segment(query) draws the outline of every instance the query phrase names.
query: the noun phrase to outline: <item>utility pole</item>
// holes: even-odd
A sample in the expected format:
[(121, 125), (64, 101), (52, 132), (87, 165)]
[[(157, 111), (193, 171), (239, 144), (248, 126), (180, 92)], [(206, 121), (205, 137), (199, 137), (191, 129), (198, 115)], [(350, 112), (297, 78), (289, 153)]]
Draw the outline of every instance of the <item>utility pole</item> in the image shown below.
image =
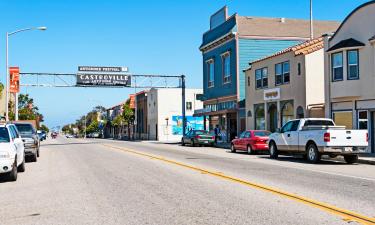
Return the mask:
[(311, 41), (314, 37), (314, 33), (313, 22), (313, 0), (310, 0), (310, 39)]
[(10, 33), (6, 32), (6, 74), (5, 72), (6, 76), (5, 82), (6, 80), (5, 89), (6, 93), (5, 104), (5, 113), (6, 121), (9, 121), (9, 111), (8, 107), (9, 99), (9, 85), (10, 85), (8, 69), (8, 44), (9, 34)]
[(185, 86), (185, 75), (181, 75), (181, 81), (182, 97), (182, 135), (185, 135), (186, 133), (186, 106), (185, 108), (186, 103)]

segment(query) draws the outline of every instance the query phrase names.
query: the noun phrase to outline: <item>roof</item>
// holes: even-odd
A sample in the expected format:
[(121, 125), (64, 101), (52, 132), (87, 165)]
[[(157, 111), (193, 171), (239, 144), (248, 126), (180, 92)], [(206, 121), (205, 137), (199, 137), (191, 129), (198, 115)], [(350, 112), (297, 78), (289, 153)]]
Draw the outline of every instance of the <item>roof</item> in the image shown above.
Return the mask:
[[(251, 62), (248, 64), (251, 64), (266, 60), (280, 55), (285, 54), (289, 52), (294, 52), (295, 56), (300, 55), (304, 55), (309, 54), (318, 50), (323, 49), (324, 45), (323, 41), (323, 37), (319, 37), (312, 40), (307, 41), (290, 47), (283, 50), (277, 52), (273, 54), (257, 60)], [(251, 68), (250, 66), (249, 70)]]
[(342, 27), (351, 16), (359, 10), (369, 5), (374, 4), (375, 4), (375, 0), (371, 0), (371, 1), (365, 3), (359, 6), (350, 13), (343, 21), (340, 25), (337, 30), (331, 38), (331, 41), (341, 29)]
[[(248, 17), (241, 16), (237, 16), (238, 26), (238, 34), (241, 36), (251, 36), (274, 37), (297, 38), (310, 38), (310, 21), (301, 19), (277, 18)], [(313, 22), (314, 26), (314, 37), (319, 37), (326, 33), (330, 33), (334, 31), (338, 28), (340, 23), (335, 21), (320, 21), (316, 20)]]
[(352, 38), (348, 38), (350, 39), (346, 39), (339, 42), (338, 43), (327, 50), (328, 52), (344, 48), (356, 47), (360, 47), (365, 46), (365, 44), (359, 41)]

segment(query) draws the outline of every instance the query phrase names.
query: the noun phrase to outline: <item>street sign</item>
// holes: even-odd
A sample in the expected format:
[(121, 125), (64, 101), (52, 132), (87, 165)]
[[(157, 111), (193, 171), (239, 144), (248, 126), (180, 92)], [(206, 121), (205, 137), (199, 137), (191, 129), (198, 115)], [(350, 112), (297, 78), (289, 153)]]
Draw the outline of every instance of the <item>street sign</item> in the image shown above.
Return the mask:
[(20, 74), (19, 67), (9, 67), (10, 83), (9, 88), (9, 92), (12, 93), (19, 93), (20, 89), (20, 85), (19, 77), (20, 79), (19, 72)]
[(87, 73), (78, 73), (77, 76), (77, 86), (117, 86), (130, 87), (131, 85), (131, 77), (130, 75), (118, 74), (107, 74)]
[(108, 67), (90, 66), (78, 66), (78, 71), (81, 72), (128, 72), (128, 67)]

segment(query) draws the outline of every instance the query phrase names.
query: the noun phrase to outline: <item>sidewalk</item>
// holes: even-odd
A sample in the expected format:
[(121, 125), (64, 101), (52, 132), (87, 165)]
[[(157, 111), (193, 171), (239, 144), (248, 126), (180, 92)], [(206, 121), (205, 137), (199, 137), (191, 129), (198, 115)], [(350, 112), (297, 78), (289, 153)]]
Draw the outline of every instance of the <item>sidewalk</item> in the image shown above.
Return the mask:
[[(368, 154), (360, 155), (359, 158), (358, 163), (364, 164), (375, 165), (375, 155), (373, 152), (372, 154)], [(217, 148), (230, 149), (230, 143), (219, 143), (215, 144), (216, 149)], [(341, 157), (340, 158), (341, 160)], [(342, 159), (343, 161), (343, 158)]]

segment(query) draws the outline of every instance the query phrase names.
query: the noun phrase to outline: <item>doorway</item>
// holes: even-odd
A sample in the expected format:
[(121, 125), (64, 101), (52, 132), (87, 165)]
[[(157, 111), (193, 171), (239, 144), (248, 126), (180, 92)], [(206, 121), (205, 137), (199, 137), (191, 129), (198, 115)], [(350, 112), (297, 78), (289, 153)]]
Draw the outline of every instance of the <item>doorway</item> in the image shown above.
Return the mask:
[(277, 111), (277, 106), (275, 104), (271, 104), (269, 107), (268, 111), (269, 117), (269, 131), (274, 132), (275, 132), (278, 126)]

